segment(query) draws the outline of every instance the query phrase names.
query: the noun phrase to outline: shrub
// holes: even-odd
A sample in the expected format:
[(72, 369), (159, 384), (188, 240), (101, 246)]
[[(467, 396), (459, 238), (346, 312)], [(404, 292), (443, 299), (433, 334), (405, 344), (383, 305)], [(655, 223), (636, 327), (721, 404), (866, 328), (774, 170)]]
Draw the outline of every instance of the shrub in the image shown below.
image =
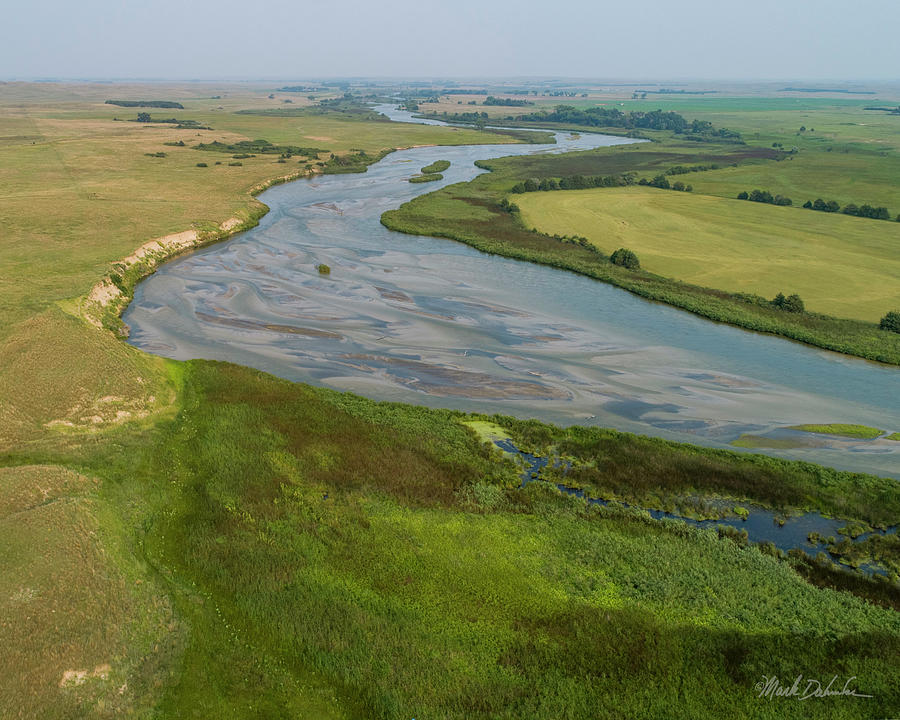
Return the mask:
[(881, 320), (879, 326), (882, 329), (897, 333), (900, 333), (900, 311), (889, 311)]
[(798, 313), (804, 312), (805, 308), (804, 304), (799, 295), (795, 294), (785, 297), (783, 293), (779, 292), (771, 302), (774, 307), (787, 312)]
[(196, 163), (196, 167), (200, 167), (204, 168), (208, 167), (207, 163), (203, 162), (198, 162), (200, 163)]
[(234, 161), (236, 162), (232, 162), (228, 163), (229, 166), (238, 167), (242, 166), (242, 162), (238, 161)]
[(330, 267), (326, 264), (317, 264), (316, 268), (320, 275), (330, 275)]
[(636, 269), (640, 267), (637, 255), (633, 252), (624, 248), (620, 248), (611, 255), (610, 259), (612, 263), (630, 269)]
[(742, 200), (747, 200), (749, 199), (749, 195), (746, 191), (742, 191), (737, 195), (737, 199)]

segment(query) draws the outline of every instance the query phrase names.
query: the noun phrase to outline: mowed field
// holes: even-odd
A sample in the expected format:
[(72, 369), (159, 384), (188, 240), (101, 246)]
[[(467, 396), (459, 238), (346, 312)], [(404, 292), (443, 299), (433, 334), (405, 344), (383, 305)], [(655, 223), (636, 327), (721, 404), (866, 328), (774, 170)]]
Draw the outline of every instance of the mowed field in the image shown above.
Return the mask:
[(701, 195), (640, 187), (523, 194), (515, 197), (527, 226), (552, 234), (584, 236), (607, 254), (622, 246), (637, 252), (643, 267), (652, 272), (694, 284), (736, 292), (756, 293), (770, 298), (779, 292), (800, 294), (809, 310), (842, 317), (876, 321), (891, 309), (900, 308), (900, 223), (878, 221)]

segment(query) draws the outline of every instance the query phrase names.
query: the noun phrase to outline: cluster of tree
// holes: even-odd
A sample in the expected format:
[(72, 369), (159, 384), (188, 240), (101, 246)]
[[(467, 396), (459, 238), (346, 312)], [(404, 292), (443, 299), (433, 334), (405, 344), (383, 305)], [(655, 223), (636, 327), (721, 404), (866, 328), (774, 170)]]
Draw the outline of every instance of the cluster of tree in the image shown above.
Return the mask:
[(882, 329), (897, 333), (900, 333), (900, 312), (896, 311), (889, 311), (881, 320), (879, 326)]
[(716, 129), (709, 121), (693, 120), (688, 130), (684, 133), (687, 140), (700, 141), (724, 141), (742, 143), (743, 141), (739, 132), (723, 128)]
[(778, 91), (782, 92), (792, 92), (815, 93), (840, 93), (847, 94), (870, 95), (877, 94), (873, 91), (861, 91), (848, 89), (830, 88), (786, 87)]
[(737, 199), (772, 204), (782, 206), (791, 206), (793, 201), (789, 198), (781, 195), (772, 195), (772, 192), (757, 189), (750, 192), (742, 191), (737, 195)]
[(595, 188), (600, 187), (618, 187), (634, 184), (634, 179), (631, 175), (608, 176), (592, 176), (574, 175), (558, 179), (552, 178), (530, 178), (513, 186), (512, 192), (518, 194), (529, 192)]
[(691, 90), (679, 89), (661, 88), (657, 90), (647, 90), (649, 91), (639, 90), (635, 92), (642, 92), (645, 96), (647, 93), (664, 94), (678, 94), (683, 95), (687, 94), (694, 95), (699, 95), (714, 94), (718, 92), (714, 90)]
[(337, 98), (320, 100), (317, 106), (306, 111), (318, 114), (338, 114), (358, 119), (389, 122), (388, 118), (380, 113), (373, 111), (363, 96), (356, 96), (351, 93), (346, 93), (341, 97)]
[(575, 175), (563, 177), (559, 179), (551, 178), (530, 178), (513, 186), (512, 192), (518, 194), (539, 191), (574, 190), (607, 187), (623, 187), (635, 184), (679, 191), (691, 192), (693, 187), (680, 181), (670, 182), (666, 175), (658, 175), (652, 179), (642, 178), (636, 183), (633, 175), (629, 174), (622, 175), (593, 176)]
[[(891, 215), (888, 208), (882, 206), (876, 207), (866, 204), (860, 206), (850, 203), (842, 208), (837, 202), (833, 200), (827, 202), (820, 198), (813, 201), (808, 201), (802, 205), (805, 208), (825, 212), (840, 212), (852, 216), (883, 220), (891, 220)], [(900, 222), (900, 214), (896, 219)]]
[(624, 112), (614, 108), (596, 107), (582, 109), (566, 105), (557, 105), (553, 111), (541, 111), (520, 116), (516, 119), (529, 122), (548, 122), (597, 127), (618, 127), (630, 129), (636, 128), (662, 130), (671, 130), (682, 134), (690, 125), (684, 117), (675, 112), (665, 112), (661, 110)]
[(323, 87), (303, 86), (285, 86), (277, 89), (278, 93), (279, 92), (307, 93), (312, 92), (320, 92), (327, 89)]
[(900, 115), (900, 106), (896, 107), (866, 107), (862, 109), (872, 111), (881, 111), (896, 115)]
[(520, 209), (518, 205), (514, 203), (509, 202), (508, 198), (504, 198), (499, 204), (501, 208), (506, 212), (511, 213), (519, 213)]
[(324, 172), (328, 174), (353, 173), (358, 172), (366, 172), (372, 159), (364, 150), (357, 150), (345, 155), (336, 155), (332, 153), (329, 160), (325, 165)]
[(573, 235), (573, 236), (555, 234), (550, 237), (555, 240), (562, 243), (577, 245), (585, 250), (603, 257), (603, 253), (585, 237)]
[(490, 95), (489, 95), (483, 103), (486, 106), (512, 106), (519, 107), (531, 105), (534, 105), (534, 102), (522, 99), (512, 99), (500, 98)]
[(190, 119), (164, 118), (155, 118), (146, 112), (141, 112), (137, 114), (135, 122), (144, 123), (149, 123), (172, 124), (176, 125), (178, 129), (212, 129), (211, 127), (202, 125), (199, 121)]
[(316, 148), (287, 145), (276, 145), (264, 139), (240, 141), (228, 144), (217, 141), (210, 143), (201, 143), (194, 147), (199, 150), (214, 151), (232, 154), (242, 154), (249, 157), (251, 153), (262, 154), (277, 154), (287, 158), (296, 155), (315, 157), (320, 153), (327, 151)]
[(770, 303), (773, 307), (787, 312), (798, 313), (804, 312), (805, 308), (804, 303), (798, 294), (792, 294), (786, 297), (783, 293), (779, 292)]
[(445, 110), (440, 116), (434, 116), (449, 122), (478, 123), (486, 121), (489, 115), (485, 112), (469, 112), (448, 114)]
[(610, 257), (610, 261), (616, 265), (622, 266), (628, 269), (638, 269), (640, 266), (638, 256), (633, 252), (625, 248), (618, 248)]
[(672, 167), (665, 171), (665, 175), (673, 175), (686, 174), (694, 172), (699, 172), (719, 169), (721, 165), (714, 163), (710, 165), (682, 166), (680, 165)]
[(547, 122), (596, 127), (612, 127), (632, 129), (668, 130), (692, 140), (705, 141), (722, 140), (732, 142), (742, 142), (740, 133), (726, 129), (716, 129), (707, 121), (696, 120), (689, 122), (681, 114), (671, 111), (656, 110), (647, 112), (641, 111), (623, 112), (615, 108), (595, 107), (582, 109), (566, 105), (559, 105), (552, 111), (541, 111), (506, 119), (530, 122)]
[(457, 95), (487, 95), (487, 89), (467, 89), (445, 88), (441, 90), (441, 94), (446, 95), (452, 94)]
[(123, 107), (139, 107), (162, 108), (184, 109), (183, 105), (177, 102), (169, 101), (147, 100), (138, 100), (134, 101), (126, 100), (106, 100), (104, 104), (108, 104)]
[(664, 189), (671, 189), (677, 191), (681, 191), (692, 192), (692, 185), (687, 185), (680, 181), (676, 181), (670, 184), (670, 183), (666, 175), (659, 175), (650, 180), (646, 178), (641, 178), (637, 184), (643, 186), (649, 186)]

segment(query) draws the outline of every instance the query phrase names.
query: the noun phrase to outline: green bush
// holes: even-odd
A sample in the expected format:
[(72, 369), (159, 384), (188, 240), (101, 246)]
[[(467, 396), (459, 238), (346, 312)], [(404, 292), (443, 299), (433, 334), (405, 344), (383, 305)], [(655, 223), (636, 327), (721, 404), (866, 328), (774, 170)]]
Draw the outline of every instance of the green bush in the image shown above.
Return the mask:
[(331, 269), (327, 264), (318, 264), (316, 267), (319, 274), (324, 275), (330, 275)]
[(771, 302), (773, 306), (786, 312), (801, 313), (805, 311), (805, 306), (799, 295), (795, 294), (786, 297), (783, 293), (779, 292)]
[(616, 265), (622, 266), (628, 269), (638, 269), (640, 266), (638, 256), (633, 252), (624, 248), (619, 248), (610, 257), (611, 262)]
[(881, 320), (879, 326), (882, 329), (897, 333), (900, 333), (900, 312), (896, 311), (889, 311)]
[(207, 163), (203, 162), (198, 162), (200, 163), (196, 163), (196, 167), (199, 167), (204, 168), (208, 167)]

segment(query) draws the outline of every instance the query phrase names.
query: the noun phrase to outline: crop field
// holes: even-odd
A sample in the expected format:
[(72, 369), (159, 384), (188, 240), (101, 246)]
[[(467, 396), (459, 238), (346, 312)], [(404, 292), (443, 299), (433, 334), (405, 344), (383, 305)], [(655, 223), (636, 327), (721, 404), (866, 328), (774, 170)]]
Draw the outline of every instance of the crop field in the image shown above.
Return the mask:
[(515, 197), (526, 225), (550, 234), (585, 236), (607, 255), (622, 246), (637, 252), (643, 267), (655, 273), (702, 286), (773, 297), (779, 292), (800, 294), (810, 311), (877, 322), (889, 309), (900, 306), (900, 223), (839, 216), (792, 207), (785, 207), (642, 187), (528, 193)]

